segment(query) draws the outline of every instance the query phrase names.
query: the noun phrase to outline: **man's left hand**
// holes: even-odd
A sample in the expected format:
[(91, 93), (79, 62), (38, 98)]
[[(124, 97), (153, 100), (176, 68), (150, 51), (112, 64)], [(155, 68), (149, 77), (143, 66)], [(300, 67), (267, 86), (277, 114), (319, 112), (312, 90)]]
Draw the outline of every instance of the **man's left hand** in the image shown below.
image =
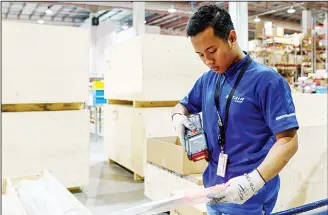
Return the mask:
[(211, 204), (220, 203), (227, 203), (242, 204), (244, 203), (254, 195), (265, 185), (265, 182), (257, 170), (252, 171), (254, 172), (240, 176), (230, 179), (226, 184), (227, 188), (217, 193), (215, 193), (208, 195), (208, 198), (212, 199)]

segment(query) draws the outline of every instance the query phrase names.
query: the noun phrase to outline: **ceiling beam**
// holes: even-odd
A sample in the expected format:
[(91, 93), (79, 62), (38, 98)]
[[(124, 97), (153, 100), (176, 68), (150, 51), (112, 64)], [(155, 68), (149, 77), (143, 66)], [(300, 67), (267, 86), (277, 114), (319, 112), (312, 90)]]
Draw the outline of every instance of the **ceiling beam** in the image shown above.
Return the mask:
[(176, 25), (179, 25), (180, 23), (184, 23), (188, 21), (189, 19), (189, 17), (183, 17), (181, 18), (176, 20), (172, 22), (167, 23), (160, 26), (162, 28), (167, 28), (172, 27)]
[[(81, 25), (81, 23), (77, 23), (65, 21), (46, 21), (44, 25), (55, 25), (68, 26), (77, 27)], [(1, 20), (4, 21), (13, 21), (17, 22), (17, 21), (26, 23), (30, 23), (39, 25), (41, 24), (38, 24), (35, 20), (25, 19), (15, 19), (8, 18)]]
[(149, 24), (153, 25), (157, 23), (166, 21), (174, 18), (175, 14), (169, 14), (163, 17), (152, 21), (148, 21), (147, 24)]

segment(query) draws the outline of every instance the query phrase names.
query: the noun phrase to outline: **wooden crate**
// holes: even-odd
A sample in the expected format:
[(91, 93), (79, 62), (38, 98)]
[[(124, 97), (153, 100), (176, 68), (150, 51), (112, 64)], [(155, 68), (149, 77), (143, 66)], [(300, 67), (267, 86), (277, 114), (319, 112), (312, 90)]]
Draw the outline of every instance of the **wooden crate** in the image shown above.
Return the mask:
[[(84, 215), (91, 215), (91, 212), (87, 210), (85, 206), (79, 201), (53, 176), (49, 170), (46, 169), (41, 172), (37, 174), (27, 175), (29, 176), (16, 177), (12, 177), (6, 178), (7, 183), (6, 190), (4, 197), (5, 197), (6, 201), (3, 201), (3, 208), (5, 208), (4, 215), (13, 215), (11, 214), (20, 215), (29, 215), (19, 193), (17, 186), (19, 183), (25, 180), (36, 181), (41, 179), (49, 185), (56, 189), (57, 195), (58, 196), (66, 200), (64, 208), (70, 207), (79, 210), (79, 214)], [(27, 186), (26, 184), (23, 186)], [(34, 201), (37, 199), (33, 199)]]
[(327, 198), (327, 188), (328, 190), (327, 181), (328, 170), (327, 161), (327, 124), (317, 125), (301, 126), (298, 133), (299, 137), (299, 147), (297, 152), (280, 174), (281, 180), (281, 186), (277, 203), (274, 211), (281, 211), (316, 201)]
[(71, 102), (88, 102), (89, 65), (89, 29), (61, 26), (55, 26), (41, 25), (8, 21), (2, 21), (2, 28), (3, 29), (2, 38), (2, 104), (50, 103)]
[(202, 175), (200, 174), (191, 175), (187, 176), (183, 176), (177, 173), (171, 171), (152, 163), (147, 162), (145, 172), (145, 196), (155, 201), (170, 197), (172, 193), (186, 189), (193, 188), (198, 188), (203, 185), (202, 179)]
[[(200, 174), (191, 175), (187, 176), (183, 176), (152, 163), (148, 162), (146, 167), (145, 178), (145, 195), (149, 198), (154, 201), (162, 200), (169, 197), (174, 193), (186, 189), (197, 189), (203, 185), (202, 179), (202, 175)], [(178, 215), (206, 215), (206, 208), (205, 204), (198, 204), (198, 205), (179, 208), (171, 211), (171, 214)]]
[(309, 125), (317, 125), (326, 124), (327, 122), (327, 108), (328, 110), (327, 101), (327, 95), (323, 94), (312, 94), (294, 93), (293, 95), (293, 99), (295, 106), (296, 110), (296, 114), (299, 124), (302, 125), (308, 126)]
[[(120, 43), (111, 46), (105, 51), (105, 55), (107, 63), (107, 69), (104, 76), (105, 84), (105, 97), (115, 99), (155, 101), (175, 100), (179, 100), (188, 93), (198, 78), (205, 72), (209, 70), (207, 66), (204, 65), (195, 52), (190, 41), (187, 37), (163, 35), (147, 34), (141, 36), (137, 36)], [(156, 51), (153, 50), (156, 46)]]
[(78, 110), (74, 111), (64, 111), (6, 112), (2, 114), (2, 150), (3, 156), (2, 177), (18, 177), (33, 174), (46, 168), (50, 170), (59, 181), (67, 188), (82, 187), (88, 184), (89, 174), (89, 112), (86, 110)]
[(138, 176), (144, 177), (144, 167), (146, 163), (146, 145), (148, 137), (153, 137), (176, 136), (171, 119), (171, 113), (172, 107), (158, 107), (136, 108), (130, 104), (124, 105), (119, 105), (109, 104), (104, 106), (104, 141), (106, 153), (109, 159), (121, 165), (130, 170)]

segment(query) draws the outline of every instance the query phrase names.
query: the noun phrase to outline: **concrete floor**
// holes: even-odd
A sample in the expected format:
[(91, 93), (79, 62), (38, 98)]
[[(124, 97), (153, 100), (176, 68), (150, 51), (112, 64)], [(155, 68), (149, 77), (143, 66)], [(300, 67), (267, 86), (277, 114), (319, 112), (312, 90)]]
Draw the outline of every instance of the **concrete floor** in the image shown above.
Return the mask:
[(104, 146), (102, 137), (98, 138), (98, 142), (95, 142), (95, 137), (91, 133), (90, 150), (90, 162), (89, 166), (90, 170), (90, 176), (89, 184), (82, 189), (82, 192), (78, 193), (74, 193), (75, 197), (89, 209), (93, 215), (107, 215), (113, 212), (128, 208), (151, 201), (151, 200), (144, 196), (144, 182), (134, 182), (132, 173), (115, 164), (108, 164), (106, 155), (103, 150)]

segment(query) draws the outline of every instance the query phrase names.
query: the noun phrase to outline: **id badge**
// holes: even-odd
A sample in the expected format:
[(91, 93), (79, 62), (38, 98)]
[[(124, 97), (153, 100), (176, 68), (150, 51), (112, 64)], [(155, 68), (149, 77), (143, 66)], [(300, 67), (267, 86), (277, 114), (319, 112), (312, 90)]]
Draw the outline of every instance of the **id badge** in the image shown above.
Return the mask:
[(225, 177), (226, 170), (228, 158), (228, 155), (221, 152), (219, 156), (218, 166), (217, 171), (217, 175), (223, 177)]

